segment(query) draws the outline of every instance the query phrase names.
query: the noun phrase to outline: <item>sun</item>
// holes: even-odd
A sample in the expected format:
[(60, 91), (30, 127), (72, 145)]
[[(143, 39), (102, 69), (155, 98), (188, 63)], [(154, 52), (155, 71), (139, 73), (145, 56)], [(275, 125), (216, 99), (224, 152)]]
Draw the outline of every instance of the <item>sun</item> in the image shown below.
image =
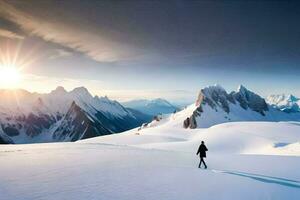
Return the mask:
[(18, 85), (21, 79), (21, 75), (20, 72), (16, 66), (8, 65), (0, 65), (0, 88), (14, 88), (18, 87)]

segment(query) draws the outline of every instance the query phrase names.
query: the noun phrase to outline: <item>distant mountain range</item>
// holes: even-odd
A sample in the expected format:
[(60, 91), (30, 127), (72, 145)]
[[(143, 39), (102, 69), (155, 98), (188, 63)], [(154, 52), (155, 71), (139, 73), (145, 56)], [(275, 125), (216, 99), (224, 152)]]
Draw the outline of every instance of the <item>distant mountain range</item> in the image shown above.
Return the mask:
[(157, 99), (150, 100), (142, 99), (135, 100), (124, 102), (122, 104), (124, 107), (134, 109), (146, 114), (153, 116), (160, 114), (165, 114), (172, 113), (178, 110), (178, 108), (170, 103), (166, 100), (161, 98), (157, 98)]
[(74, 141), (87, 138), (115, 133), (125, 131), (134, 128), (151, 119), (151, 117), (138, 111), (124, 108), (120, 103), (111, 100), (105, 97), (92, 96), (86, 88), (80, 87), (68, 92), (62, 87), (58, 87), (48, 94), (31, 93), (25, 90), (0, 90), (0, 143), (26, 143), (45, 142), (68, 141)]
[[(149, 123), (154, 115), (161, 113), (173, 113), (177, 108), (164, 99), (144, 100), (136, 100), (123, 103), (123, 107), (119, 102), (111, 100), (105, 97), (92, 96), (85, 87), (80, 87), (68, 92), (62, 87), (59, 87), (47, 94), (31, 93), (25, 90), (0, 90), (0, 143), (10, 143), (8, 144), (47, 142), (74, 141), (104, 135), (121, 132), (137, 127), (144, 123), (143, 127), (151, 126), (155, 123), (162, 123), (157, 120)], [(239, 121), (300, 121), (299, 102), (299, 98), (289, 95), (272, 95), (266, 100), (243, 86), (240, 86), (237, 91), (228, 93), (219, 85), (202, 88), (195, 103), (180, 111), (175, 114), (169, 115), (169, 121), (175, 120), (174, 127), (179, 122), (181, 127), (190, 128), (205, 128), (221, 123)]]
[(281, 94), (279, 95), (271, 95), (266, 99), (268, 103), (274, 107), (279, 109), (285, 112), (290, 113), (300, 112), (300, 98), (296, 97), (295, 96), (290, 94), (290, 95)]

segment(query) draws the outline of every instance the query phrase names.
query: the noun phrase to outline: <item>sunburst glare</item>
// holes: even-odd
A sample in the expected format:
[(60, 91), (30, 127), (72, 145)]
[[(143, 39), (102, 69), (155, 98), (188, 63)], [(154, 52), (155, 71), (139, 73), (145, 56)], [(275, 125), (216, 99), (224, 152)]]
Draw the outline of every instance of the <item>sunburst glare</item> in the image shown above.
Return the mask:
[(19, 81), (20, 83), (21, 77), (20, 70), (15, 66), (11, 65), (0, 65), (0, 87), (3, 88), (14, 88), (18, 87)]
[(1, 44), (0, 51), (0, 88), (5, 88), (12, 89), (21, 87), (22, 79), (24, 77), (23, 72), (24, 74), (24, 69), (33, 63), (33, 62), (37, 59), (32, 56), (33, 52), (33, 48), (25, 54), (23, 53), (21, 56), (22, 43), (23, 45), (22, 41), (18, 41), (20, 42), (13, 44), (10, 40), (6, 40), (6, 42), (2, 42)]

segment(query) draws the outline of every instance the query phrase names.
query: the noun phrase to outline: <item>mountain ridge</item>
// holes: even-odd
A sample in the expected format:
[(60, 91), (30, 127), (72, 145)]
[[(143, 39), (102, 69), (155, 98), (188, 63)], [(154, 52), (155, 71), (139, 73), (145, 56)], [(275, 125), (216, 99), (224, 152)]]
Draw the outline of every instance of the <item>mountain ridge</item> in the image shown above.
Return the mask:
[(291, 94), (288, 95), (284, 94), (281, 94), (277, 95), (269, 95), (266, 99), (269, 104), (273, 106), (273, 107), (285, 112), (290, 113), (300, 112), (300, 98), (297, 97)]
[(134, 113), (123, 107), (119, 102), (111, 100), (105, 97), (92, 96), (87, 89), (83, 87), (75, 88), (69, 92), (60, 86), (54, 90), (47, 94), (31, 93), (25, 90), (0, 90), (0, 97), (5, 100), (0, 102), (0, 136), (2, 143), (20, 143), (43, 142), (75, 141), (81, 139), (120, 132), (131, 129), (138, 126), (147, 121), (142, 114), (135, 116)]
[(152, 100), (144, 99), (137, 99), (125, 102), (122, 102), (122, 105), (126, 106), (125, 107), (134, 109), (146, 114), (149, 115), (155, 116), (159, 114), (164, 114), (173, 113), (173, 112), (178, 110), (178, 108), (177, 107), (173, 105), (165, 99), (161, 98), (158, 98), (154, 99), (150, 99)]

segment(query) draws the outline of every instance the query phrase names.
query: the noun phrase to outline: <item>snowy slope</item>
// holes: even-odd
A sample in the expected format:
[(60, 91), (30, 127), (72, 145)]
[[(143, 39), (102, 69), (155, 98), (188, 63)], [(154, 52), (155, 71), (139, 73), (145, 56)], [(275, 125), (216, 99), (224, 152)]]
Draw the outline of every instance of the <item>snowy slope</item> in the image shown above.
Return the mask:
[(300, 112), (300, 99), (296, 97), (293, 95), (288, 95), (282, 94), (280, 95), (270, 95), (266, 100), (268, 103), (274, 107), (279, 109), (285, 112), (289, 113)]
[(131, 108), (137, 110), (146, 114), (154, 116), (160, 114), (165, 114), (172, 113), (177, 110), (179, 109), (173, 105), (166, 100), (165, 99), (157, 98), (158, 99), (148, 100), (142, 100), (144, 99), (138, 100), (134, 100), (121, 103), (126, 107)]
[(99, 143), (119, 145), (129, 145), (137, 147), (161, 149), (175, 151), (194, 152), (202, 139), (210, 144), (210, 152), (221, 154), (225, 153), (236, 154), (251, 154), (274, 155), (293, 155), (300, 156), (300, 122), (237, 122), (225, 123), (213, 126), (209, 128), (185, 129), (180, 126), (182, 116), (176, 116), (173, 114), (160, 122), (156, 122), (142, 129), (135, 129), (122, 133), (88, 139), (80, 141), (80, 143)]
[[(146, 128), (139, 131), (133, 130), (122, 133), (83, 140), (73, 143), (34, 144), (28, 145), (0, 145), (0, 187), (1, 197), (6, 200), (26, 200), (39, 199), (43, 200), (66, 199), (78, 200), (83, 199), (97, 200), (120, 199), (144, 199), (148, 200), (161, 199), (177, 200), (182, 199), (195, 199), (199, 198), (217, 200), (222, 199), (235, 200), (272, 199), (279, 200), (283, 199), (298, 200), (300, 193), (300, 175), (298, 171), (300, 164), (300, 153), (299, 149), (300, 131), (299, 123), (255, 122), (244, 122), (228, 123), (211, 127), (207, 129), (185, 129), (177, 127), (174, 119), (170, 118), (162, 123), (150, 128)], [(201, 140), (205, 140), (207, 146), (209, 150), (206, 161), (208, 165), (207, 170), (197, 168), (199, 158), (195, 154)]]

